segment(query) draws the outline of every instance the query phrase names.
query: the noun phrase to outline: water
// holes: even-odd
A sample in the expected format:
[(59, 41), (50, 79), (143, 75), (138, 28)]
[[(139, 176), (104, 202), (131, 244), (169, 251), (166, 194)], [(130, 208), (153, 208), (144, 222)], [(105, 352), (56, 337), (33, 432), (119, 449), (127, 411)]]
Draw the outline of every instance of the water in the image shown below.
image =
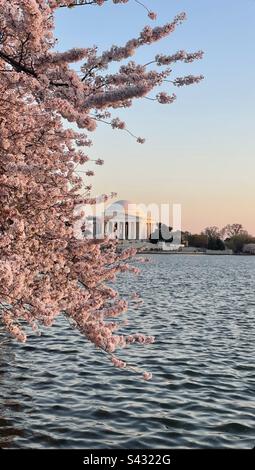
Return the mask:
[(254, 321), (255, 299), (254, 295), (255, 257), (153, 255), (151, 264), (144, 265), (140, 277), (123, 277), (119, 284), (121, 291), (134, 290), (141, 293), (146, 301), (139, 310), (129, 312), (134, 328), (147, 333), (156, 335), (157, 343), (146, 348), (139, 346), (125, 352), (125, 356), (153, 372), (154, 376), (151, 382), (140, 381), (134, 374), (114, 369), (100, 352), (95, 350), (61, 320), (55, 327), (45, 330), (41, 338), (32, 337), (29, 343), (23, 346), (11, 341), (0, 346), (0, 447), (23, 448), (207, 448), (253, 448), (255, 443), (255, 330)]

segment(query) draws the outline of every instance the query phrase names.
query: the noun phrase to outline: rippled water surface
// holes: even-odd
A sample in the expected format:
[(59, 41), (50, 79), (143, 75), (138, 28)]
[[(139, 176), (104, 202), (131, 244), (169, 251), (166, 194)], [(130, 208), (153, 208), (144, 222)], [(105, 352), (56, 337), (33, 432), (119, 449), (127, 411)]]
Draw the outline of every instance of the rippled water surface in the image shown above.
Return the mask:
[(254, 314), (255, 310), (255, 257), (153, 255), (151, 263), (142, 266), (142, 274), (138, 277), (123, 277), (119, 282), (120, 290), (124, 293), (132, 290), (140, 293), (146, 302), (140, 309), (129, 313), (133, 329), (156, 335), (156, 343), (146, 348), (139, 346), (125, 351), (125, 357), (132, 362), (137, 362), (155, 374), (151, 382), (140, 381), (136, 375), (114, 369), (100, 352), (95, 350), (61, 320), (52, 328), (44, 331), (41, 338), (33, 337), (23, 346), (10, 341), (0, 346), (0, 447), (37, 448), (174, 448), (219, 447), (252, 448), (255, 444), (255, 342)]

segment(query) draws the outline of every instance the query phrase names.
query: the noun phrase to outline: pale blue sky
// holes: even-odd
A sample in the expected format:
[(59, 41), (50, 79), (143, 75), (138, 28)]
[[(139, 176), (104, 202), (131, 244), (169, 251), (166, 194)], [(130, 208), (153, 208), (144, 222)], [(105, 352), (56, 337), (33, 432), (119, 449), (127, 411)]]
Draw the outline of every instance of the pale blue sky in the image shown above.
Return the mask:
[(176, 68), (174, 74), (178, 76), (184, 74), (205, 74), (205, 81), (201, 84), (180, 89), (170, 88), (179, 97), (173, 105), (165, 106), (146, 100), (138, 100), (132, 109), (116, 113), (126, 121), (128, 129), (147, 138), (146, 145), (139, 145), (125, 133), (113, 130), (101, 124), (93, 137), (94, 145), (90, 155), (105, 159), (104, 167), (96, 167), (96, 175), (93, 179), (95, 193), (118, 192), (119, 199), (130, 199), (134, 202), (153, 203), (182, 203), (183, 228), (195, 231), (210, 225), (222, 226), (227, 223), (240, 222), (255, 235), (255, 168), (254, 119), (255, 97), (254, 85), (255, 79), (255, 0), (144, 0), (147, 6), (158, 13), (158, 22), (150, 22), (143, 9), (130, 0), (130, 4), (115, 6), (110, 2), (103, 7), (90, 6), (59, 10), (56, 17), (57, 35), (59, 39), (58, 49), (99, 45), (103, 51), (114, 43), (120, 45), (132, 37), (137, 36), (145, 24), (161, 24), (172, 19), (178, 12), (186, 11), (189, 19), (181, 25), (174, 34), (155, 45), (140, 49), (136, 57), (141, 63), (147, 62), (158, 52), (171, 53), (181, 49), (192, 51), (203, 48), (206, 57), (197, 63), (181, 65)]

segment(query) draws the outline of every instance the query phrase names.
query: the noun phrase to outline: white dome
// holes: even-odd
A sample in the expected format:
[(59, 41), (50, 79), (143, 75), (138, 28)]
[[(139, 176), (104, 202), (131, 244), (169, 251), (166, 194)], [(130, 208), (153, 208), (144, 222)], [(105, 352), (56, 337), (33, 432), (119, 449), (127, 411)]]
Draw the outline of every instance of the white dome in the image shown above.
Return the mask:
[(142, 219), (146, 219), (146, 216), (144, 212), (139, 208), (139, 204), (134, 203), (128, 200), (119, 200), (107, 207), (105, 213), (108, 215), (114, 215), (120, 213), (127, 215), (138, 217)]

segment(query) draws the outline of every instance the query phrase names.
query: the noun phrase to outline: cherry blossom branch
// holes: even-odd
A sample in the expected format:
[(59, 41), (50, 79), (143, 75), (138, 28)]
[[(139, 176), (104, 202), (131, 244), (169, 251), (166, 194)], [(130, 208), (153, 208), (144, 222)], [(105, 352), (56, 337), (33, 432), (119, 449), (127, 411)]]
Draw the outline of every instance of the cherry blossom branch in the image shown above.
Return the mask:
[[(58, 8), (73, 8), (78, 6), (93, 5), (99, 5), (99, 2), (96, 0), (78, 0), (79, 2), (80, 3), (70, 1), (65, 4), (62, 4), (58, 5)], [(103, 3), (109, 0), (102, 0)]]
[(129, 130), (125, 128), (125, 124), (121, 122), (118, 118), (115, 119), (111, 122), (106, 121), (96, 117), (93, 117), (96, 121), (109, 125), (114, 129), (119, 129), (126, 132), (127, 133), (132, 137), (136, 139), (137, 142), (143, 144), (145, 141), (146, 140), (142, 138), (135, 135)]
[[(63, 1), (62, 4), (57, 5), (55, 0), (51, 0), (49, 4), (53, 7), (64, 8), (74, 8), (80, 6), (93, 5), (102, 6), (107, 0), (80, 0), (76, 1), (70, 0)], [(138, 0), (134, 0), (135, 2), (136, 3), (143, 7), (148, 13), (149, 18), (153, 20), (157, 19), (156, 18), (156, 14), (148, 9), (145, 4)], [(126, 3), (130, 0), (113, 0), (115, 4), (118, 3)]]

